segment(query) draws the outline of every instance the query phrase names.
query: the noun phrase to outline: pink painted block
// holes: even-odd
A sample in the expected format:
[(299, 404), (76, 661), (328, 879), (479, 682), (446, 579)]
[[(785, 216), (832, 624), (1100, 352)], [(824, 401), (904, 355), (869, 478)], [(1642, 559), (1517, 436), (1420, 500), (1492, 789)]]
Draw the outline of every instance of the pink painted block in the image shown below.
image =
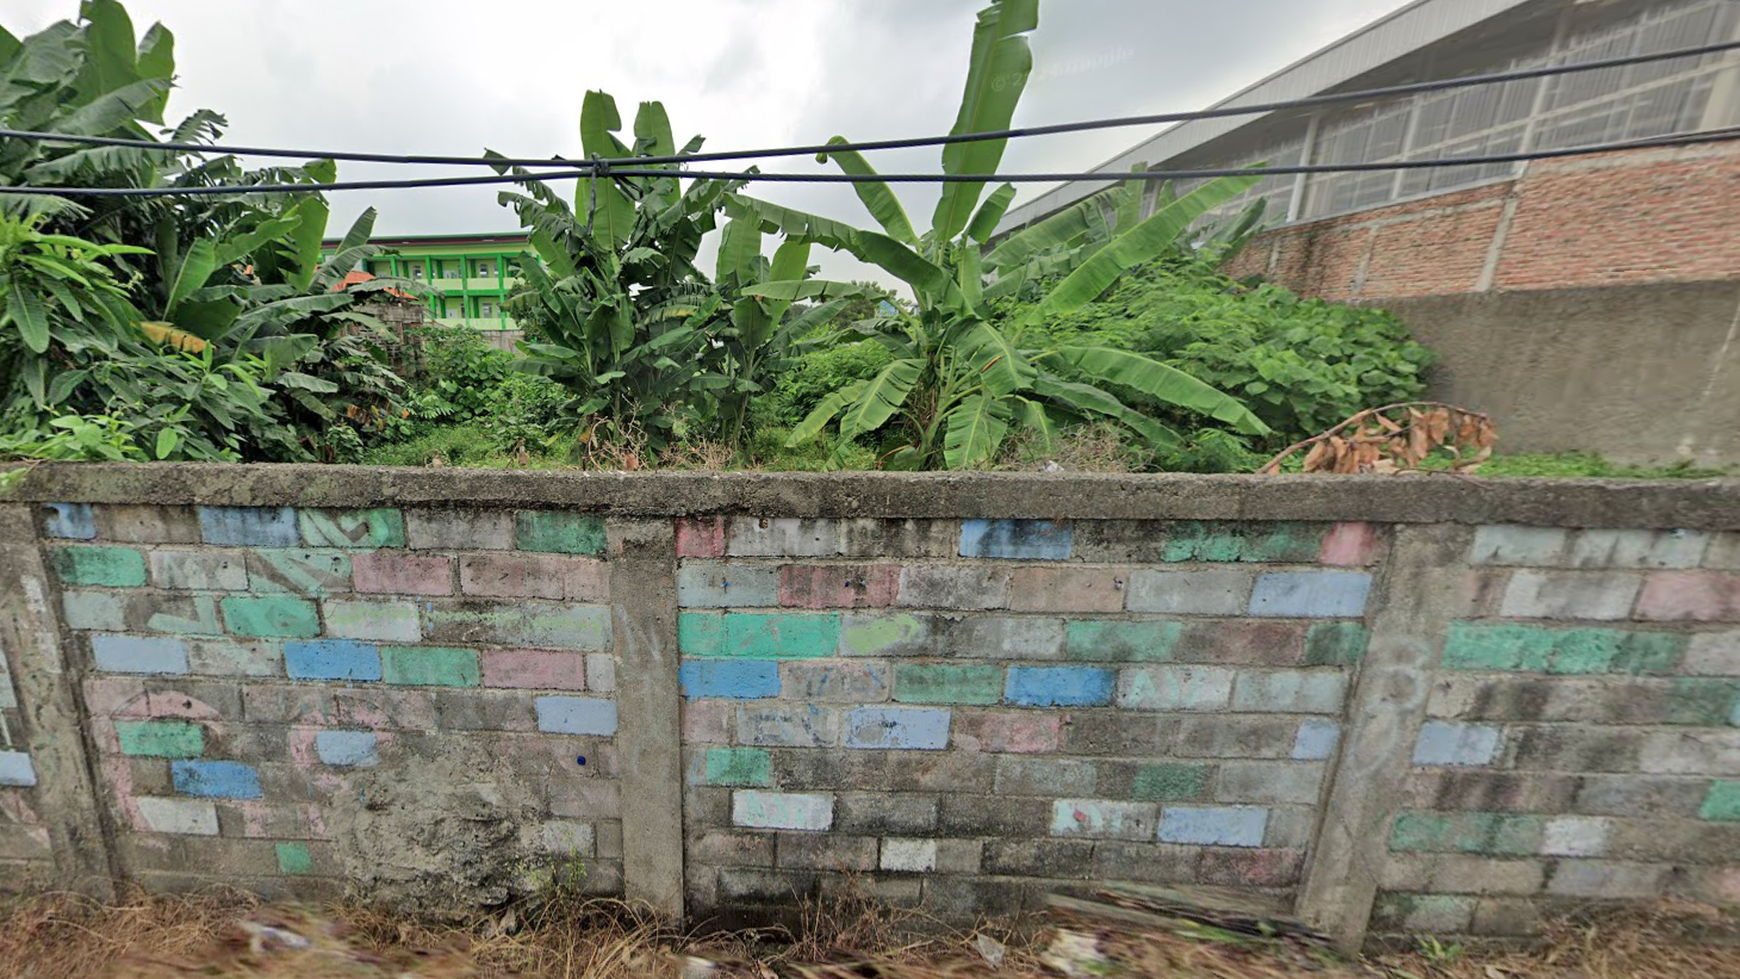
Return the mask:
[(224, 719), (220, 710), (198, 699), (174, 690), (153, 691), (147, 695), (146, 716), (151, 718), (220, 721)]
[(1078, 612), (1122, 612), (1124, 604), (1126, 577), (1122, 571), (1105, 568), (1036, 568), (1017, 568), (1012, 579), (1010, 608), (1018, 611)]
[(609, 601), (610, 578), (608, 561), (584, 558), (569, 558), (566, 563), (563, 578), (565, 599), (572, 602), (593, 603), (604, 603)]
[(722, 516), (676, 518), (675, 524), (676, 549), (678, 557), (697, 558), (716, 558), (725, 556), (727, 519)]
[(1740, 621), (1740, 575), (1702, 572), (1658, 572), (1648, 576), (1637, 606), (1637, 618), (1659, 621)]
[(1321, 545), (1319, 561), (1325, 565), (1347, 567), (1362, 567), (1374, 563), (1379, 543), (1379, 533), (1375, 526), (1360, 521), (1335, 524), (1325, 536)]
[(505, 649), (484, 651), (480, 657), (483, 683), (485, 687), (584, 691), (584, 653), (535, 650)]
[(731, 702), (714, 700), (684, 702), (681, 707), (681, 727), (683, 740), (688, 743), (724, 744), (729, 742), (729, 725), (733, 710)]
[(790, 564), (779, 567), (779, 601), (782, 606), (809, 608), (855, 608), (886, 607), (893, 604), (898, 588), (900, 567), (892, 565), (843, 565)]
[(90, 715), (100, 717), (143, 718), (148, 716), (148, 701), (142, 679), (131, 677), (105, 676), (91, 676), (82, 681), (87, 709)]
[(494, 597), (510, 597), (560, 599), (564, 597), (565, 564), (559, 556), (505, 552), (470, 554), (460, 560), (459, 568), (461, 589), (464, 594)]
[(353, 558), (353, 574), (356, 591), (360, 593), (418, 595), (452, 595), (452, 558), (439, 555), (423, 555), (391, 551), (380, 551), (368, 554), (359, 554)]
[(969, 713), (957, 711), (954, 718), (954, 747), (968, 751), (1021, 753), (1038, 753), (1055, 752), (1059, 749), (1063, 715), (1055, 713), (1025, 712), (995, 712)]

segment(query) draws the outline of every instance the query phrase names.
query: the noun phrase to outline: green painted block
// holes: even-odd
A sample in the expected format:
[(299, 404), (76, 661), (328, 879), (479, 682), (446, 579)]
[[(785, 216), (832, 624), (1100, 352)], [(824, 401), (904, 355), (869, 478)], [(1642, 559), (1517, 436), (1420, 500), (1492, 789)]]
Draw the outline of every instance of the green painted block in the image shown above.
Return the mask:
[(930, 630), (927, 621), (909, 612), (869, 617), (859, 614), (843, 627), (841, 651), (848, 656), (904, 655), (920, 651), (929, 643)]
[(1180, 622), (1161, 621), (1078, 620), (1067, 622), (1065, 652), (1069, 660), (1095, 662), (1169, 662), (1173, 659), (1175, 647), (1184, 630)]
[(288, 875), (307, 875), (313, 873), (313, 861), (306, 844), (297, 842), (276, 844), (276, 853), (280, 871)]
[(1430, 852), (1499, 855), (1526, 855), (1538, 852), (1544, 835), (1545, 817), (1480, 812), (1441, 814), (1406, 812), (1398, 816), (1392, 830), (1390, 850), (1400, 852)]
[(1735, 715), (1735, 707), (1740, 701), (1740, 681), (1682, 678), (1674, 681), (1671, 697), (1664, 718), (1665, 723), (1710, 726), (1718, 726), (1730, 723)]
[(1716, 821), (1740, 821), (1740, 781), (1717, 780), (1713, 782), (1699, 811), (1699, 818)]
[(116, 721), (116, 729), (122, 753), (129, 756), (187, 759), (201, 757), (204, 752), (204, 736), (202, 726), (181, 721), (163, 721), (159, 720), (131, 721)]
[(310, 547), (365, 548), (401, 548), (406, 546), (405, 524), (401, 511), (390, 508), (364, 510), (298, 510), (298, 524), (303, 541)]
[(739, 748), (715, 748), (707, 750), (705, 758), (705, 780), (707, 785), (741, 787), (767, 787), (772, 785), (770, 755), (766, 750)]
[(1135, 799), (1147, 801), (1184, 801), (1200, 798), (1204, 792), (1208, 771), (1206, 765), (1174, 764), (1143, 765), (1136, 774), (1132, 795)]
[(255, 548), (247, 556), (250, 590), (254, 595), (287, 594), (316, 598), (351, 592), (353, 583), (353, 565), (351, 553), (337, 549), (293, 549)]
[(1003, 669), (996, 666), (975, 666), (900, 664), (896, 667), (894, 700), (905, 703), (932, 704), (964, 704), (985, 705), (1000, 702), (1003, 690)]
[(1161, 559), (1168, 562), (1317, 562), (1325, 530), (1321, 525), (1302, 523), (1275, 523), (1252, 525), (1209, 522), (1178, 522), (1169, 527)]
[(53, 565), (63, 585), (89, 585), (111, 587), (142, 587), (146, 582), (146, 564), (142, 552), (133, 549), (114, 547), (64, 547), (53, 550)]
[(222, 599), (221, 606), (224, 620), (230, 632), (241, 636), (264, 637), (313, 638), (321, 633), (316, 603), (292, 597), (266, 597), (230, 596)]
[(380, 651), (383, 682), (400, 685), (464, 687), (482, 685), (477, 651), (465, 649), (416, 646), (382, 647)]
[(723, 615), (718, 613), (703, 613), (685, 612), (680, 614), (678, 626), (679, 649), (683, 655), (701, 657), (717, 657), (722, 655), (724, 636)]
[(1684, 635), (1662, 632), (1641, 632), (1603, 628), (1555, 629), (1531, 625), (1457, 623), (1451, 624), (1441, 665), (1447, 669), (1473, 671), (1517, 671), (1572, 675), (1607, 674), (1658, 674), (1674, 671), (1689, 640)]
[(686, 612), (679, 620), (679, 644), (684, 654), (692, 656), (773, 660), (813, 659), (833, 656), (839, 643), (841, 617), (839, 613), (813, 614), (725, 613), (718, 624), (706, 622), (703, 616)]
[(594, 555), (602, 554), (606, 550), (607, 541), (604, 521), (600, 517), (554, 511), (524, 511), (516, 514), (516, 541), (518, 549), (526, 551)]
[(1357, 622), (1320, 622), (1312, 625), (1307, 634), (1305, 649), (1305, 666), (1352, 666), (1361, 662), (1366, 652), (1370, 637), (1369, 629)]

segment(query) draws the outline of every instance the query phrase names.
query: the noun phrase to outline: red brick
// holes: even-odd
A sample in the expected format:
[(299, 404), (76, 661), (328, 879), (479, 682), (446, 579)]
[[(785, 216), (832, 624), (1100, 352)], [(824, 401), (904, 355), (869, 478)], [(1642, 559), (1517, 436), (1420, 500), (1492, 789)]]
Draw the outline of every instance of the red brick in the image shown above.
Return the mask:
[(789, 564), (779, 568), (779, 601), (781, 606), (811, 608), (853, 608), (886, 607), (892, 605), (898, 589), (900, 567), (895, 565), (845, 565)]
[(1125, 571), (1108, 568), (1034, 568), (1017, 568), (1012, 580), (1010, 609), (1018, 611), (1080, 612), (1119, 612), (1123, 610), (1126, 576)]
[(393, 551), (379, 551), (368, 554), (359, 554), (353, 558), (353, 574), (356, 591), (360, 593), (418, 595), (452, 595), (452, 558), (444, 556), (422, 555)]

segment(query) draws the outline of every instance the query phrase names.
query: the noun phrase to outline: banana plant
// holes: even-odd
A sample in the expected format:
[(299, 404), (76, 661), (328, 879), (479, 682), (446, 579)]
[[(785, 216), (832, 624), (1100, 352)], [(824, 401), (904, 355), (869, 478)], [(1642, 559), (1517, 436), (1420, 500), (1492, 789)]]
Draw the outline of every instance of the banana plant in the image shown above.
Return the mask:
[[(765, 230), (851, 254), (904, 280), (914, 291), (917, 313), (896, 312), (848, 329), (888, 347), (893, 358), (879, 374), (826, 397), (791, 435), (793, 445), (812, 439), (836, 420), (843, 444), (894, 423), (896, 430), (882, 464), (895, 469), (974, 468), (992, 461), (1013, 431), (1024, 428), (1049, 441), (1067, 424), (1095, 418), (1114, 422), (1157, 449), (1180, 444), (1180, 436), (1161, 421), (1127, 405), (1124, 392), (1136, 392), (1177, 410), (1209, 416), (1243, 433), (1266, 434), (1264, 424), (1237, 400), (1175, 368), (1127, 351), (1088, 345), (1032, 346), (1024, 342), (1033, 324), (1071, 313), (1103, 293), (1125, 271), (1165, 253), (1201, 214), (1253, 185), (1257, 178), (1227, 178), (1207, 183), (1068, 260), (1065, 275), (1019, 317), (998, 322), (989, 307), (1000, 279), (987, 286), (984, 252), (1016, 193), (1007, 182), (987, 194), (981, 182), (946, 182), (928, 231), (919, 234), (889, 185), (873, 181), (853, 184), (880, 231), (866, 230), (734, 193), (735, 202), (761, 218)], [(1027, 35), (1038, 27), (1038, 0), (998, 0), (979, 13), (966, 85), (953, 134), (1008, 129), (1033, 66)], [(1006, 139), (950, 143), (941, 154), (948, 175), (993, 174), (1002, 160)], [(844, 150), (823, 154), (849, 173), (874, 177), (875, 171), (859, 153)], [(763, 294), (796, 292), (796, 284), (773, 281)], [(1030, 260), (1050, 252), (1035, 248)]]

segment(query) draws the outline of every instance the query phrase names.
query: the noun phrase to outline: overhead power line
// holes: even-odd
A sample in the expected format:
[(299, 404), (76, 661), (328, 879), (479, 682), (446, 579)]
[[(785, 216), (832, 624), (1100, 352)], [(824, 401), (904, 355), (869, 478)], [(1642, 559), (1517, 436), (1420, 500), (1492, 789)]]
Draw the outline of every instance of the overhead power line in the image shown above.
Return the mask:
[(1262, 176), (1432, 169), (1522, 162), (1639, 149), (1693, 146), (1740, 139), (1740, 127), (1706, 132), (1573, 147), (1488, 155), (1357, 163), (1117, 172), (974, 174), (905, 173), (880, 174), (816, 173), (809, 174), (738, 171), (708, 171), (608, 166), (601, 163), (565, 172), (398, 180), (343, 181), (323, 184), (238, 184), (177, 188), (50, 187), (0, 186), (0, 196), (43, 196), (93, 198), (140, 198), (315, 194), (333, 191), (415, 189), (439, 187), (541, 183), (601, 177), (614, 178), (709, 179), (771, 183), (1048, 183), (1194, 180), (1228, 176)]
[[(1503, 83), (1709, 55), (1740, 49), (1740, 40), (1716, 44), (1607, 59), (1429, 81), (1266, 103), (1218, 107), (1205, 110), (1132, 116), (962, 134), (757, 149), (609, 158), (596, 162), (613, 167), (777, 158), (852, 151), (866, 152), (1051, 135), (1241, 116), (1369, 101), (1430, 92)], [(591, 170), (594, 161), (568, 158), (525, 158), (398, 154), (161, 142), (117, 137), (83, 136), (28, 130), (0, 129), (0, 137), (79, 145), (123, 147), (182, 153), (214, 153), (237, 156), (312, 159), (406, 165), (505, 166)]]

